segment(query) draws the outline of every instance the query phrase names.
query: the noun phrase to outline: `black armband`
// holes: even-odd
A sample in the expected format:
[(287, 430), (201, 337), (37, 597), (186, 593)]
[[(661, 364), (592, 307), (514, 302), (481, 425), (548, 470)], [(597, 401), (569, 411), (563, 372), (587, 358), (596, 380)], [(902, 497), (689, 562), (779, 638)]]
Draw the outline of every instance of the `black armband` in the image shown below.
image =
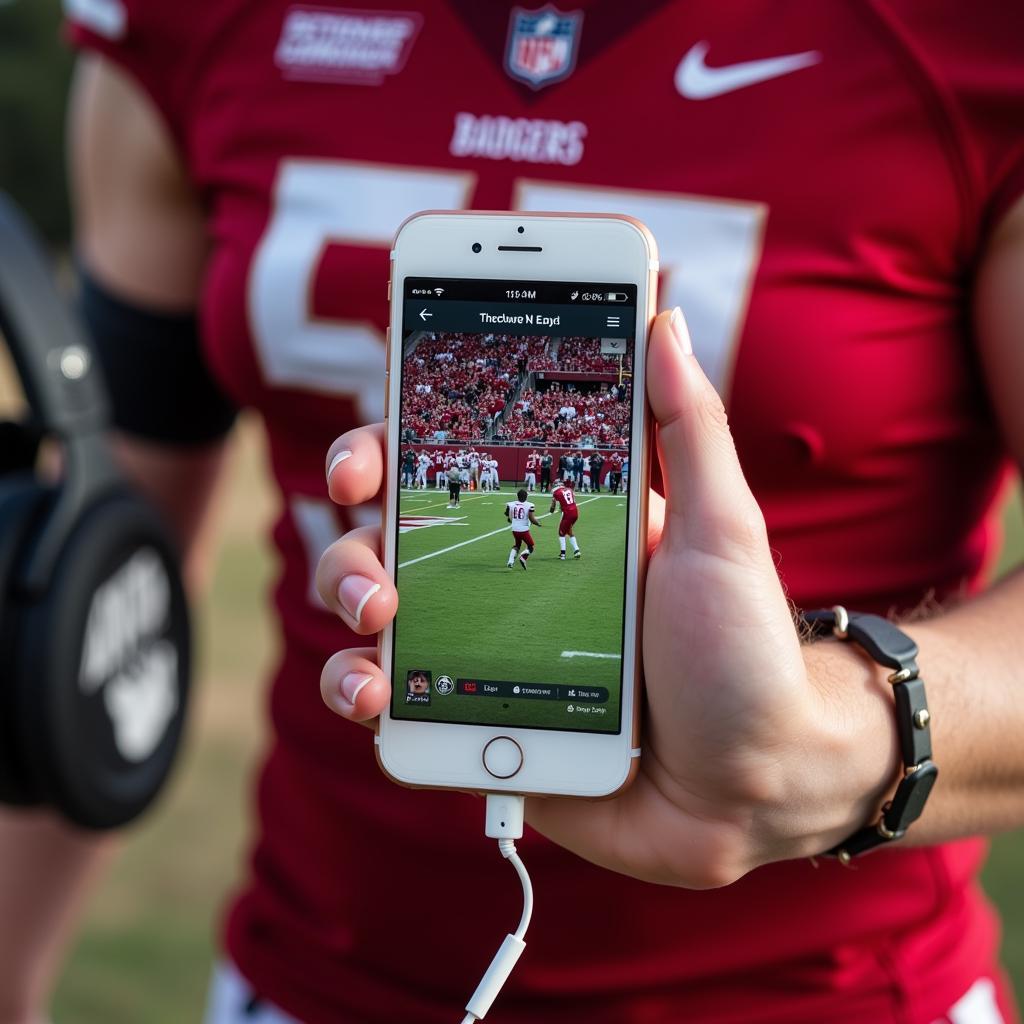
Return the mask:
[(197, 319), (195, 313), (168, 313), (140, 307), (115, 296), (80, 266), (80, 293), (79, 308), (92, 339), (110, 395), (114, 426), (126, 433), (160, 443), (176, 445), (200, 445), (222, 438), (233, 425), (237, 411), (212, 377), (201, 348)]

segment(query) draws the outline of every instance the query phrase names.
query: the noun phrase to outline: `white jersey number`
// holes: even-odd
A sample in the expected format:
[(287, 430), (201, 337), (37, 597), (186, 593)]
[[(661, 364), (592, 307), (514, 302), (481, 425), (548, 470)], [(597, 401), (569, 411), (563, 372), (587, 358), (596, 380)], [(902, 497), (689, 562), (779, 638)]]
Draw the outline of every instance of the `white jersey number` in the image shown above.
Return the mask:
[(722, 396), (726, 396), (749, 295), (759, 261), (767, 209), (764, 204), (690, 196), (666, 192), (644, 192), (529, 180), (517, 183), (512, 209), (541, 211), (620, 212), (636, 217), (649, 227), (657, 239), (660, 257), (662, 291), (658, 299), (661, 309), (679, 305), (684, 311), (697, 354), (705, 371)]
[[(341, 161), (289, 159), (279, 165), (268, 224), (252, 258), (247, 297), (251, 333), (266, 383), (353, 398), (361, 423), (383, 419), (384, 391), (384, 334), (370, 322), (314, 319), (309, 301), (323, 249), (331, 243), (389, 248), (398, 223), (420, 209), (465, 209), (475, 178), (472, 174), (377, 166)], [(290, 512), (305, 547), (312, 581), (321, 553), (341, 532), (331, 503), (305, 497), (292, 499)], [(353, 526), (380, 523), (379, 509), (375, 503), (347, 510)], [(323, 607), (311, 581), (309, 592), (311, 604)]]
[(267, 228), (253, 256), (248, 297), (252, 334), (267, 383), (354, 397), (364, 423), (383, 418), (384, 336), (376, 326), (366, 322), (314, 319), (308, 301), (323, 250), (330, 243), (388, 248), (399, 223), (418, 209), (464, 209), (475, 178), (471, 174), (373, 166), (335, 160), (283, 160), (274, 186), (273, 207)]

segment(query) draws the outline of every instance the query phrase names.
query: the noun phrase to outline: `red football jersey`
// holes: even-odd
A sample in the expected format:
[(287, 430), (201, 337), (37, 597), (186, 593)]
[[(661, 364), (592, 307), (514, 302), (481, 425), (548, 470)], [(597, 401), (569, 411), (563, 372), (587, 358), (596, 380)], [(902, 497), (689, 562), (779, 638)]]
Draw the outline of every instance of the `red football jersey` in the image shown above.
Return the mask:
[(552, 497), (555, 502), (559, 505), (563, 516), (577, 517), (578, 510), (573, 489), (567, 485), (562, 485), (554, 490)]
[[(264, 415), (283, 511), (273, 533), (283, 569), (274, 593), (285, 644), (272, 692), (274, 738), (258, 786), (259, 831), (248, 873), (227, 914), (226, 949), (259, 992), (305, 1022), (450, 1022), (519, 911), (519, 893), (482, 830), (482, 804), (465, 796), (400, 789), (376, 769), (369, 732), (343, 723), (322, 706), (317, 684), (323, 660), (343, 644), (365, 644), (309, 597), (318, 554), (343, 529), (379, 518), (376, 506), (339, 512), (324, 495), (323, 452), (340, 431), (382, 417), (388, 252), (397, 224), (424, 208), (616, 211), (638, 216), (655, 232), (661, 252), (661, 306), (682, 305), (702, 364), (726, 398), (742, 463), (764, 511), (788, 592), (797, 603), (885, 610), (979, 584), (998, 541), (992, 512), (1007, 462), (975, 360), (969, 326), (971, 270), (993, 226), (1024, 188), (1024, 63), (1019, 58), (1024, 19), (1017, 4), (952, 0), (742, 1), (574, 0), (572, 14), (528, 18), (508, 5), (467, 0), (364, 0), (354, 7), (289, 0), (96, 0), (74, 4), (76, 43), (106, 53), (140, 83), (169, 127), (207, 212), (211, 250), (200, 312), (209, 362), (230, 395)], [(772, 864), (717, 892), (665, 889), (609, 874), (528, 833), (522, 844), (539, 896), (528, 949), (491, 1016), (496, 1024), (622, 1024), (626, 1022), (932, 1024), (994, 963), (997, 926), (974, 881), (985, 847), (980, 841), (878, 852), (848, 870), (831, 861)]]

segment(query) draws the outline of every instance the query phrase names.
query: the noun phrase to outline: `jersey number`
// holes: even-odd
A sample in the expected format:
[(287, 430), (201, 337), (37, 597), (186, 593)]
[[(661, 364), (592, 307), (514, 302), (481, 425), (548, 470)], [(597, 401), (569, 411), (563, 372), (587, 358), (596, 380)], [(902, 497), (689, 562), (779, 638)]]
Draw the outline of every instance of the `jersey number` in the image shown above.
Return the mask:
[(515, 188), (512, 208), (525, 211), (616, 212), (628, 214), (647, 224), (657, 240), (661, 265), (659, 307), (663, 309), (679, 305), (685, 313), (695, 350), (707, 375), (722, 395), (726, 394), (752, 283), (758, 265), (767, 210), (764, 204), (684, 195), (670, 192), (646, 192), (522, 179)]
[[(323, 251), (329, 243), (388, 247), (400, 221), (417, 210), (465, 208), (475, 179), (472, 174), (377, 166), (343, 161), (292, 159), (282, 161), (275, 181), (270, 218), (252, 259), (247, 298), (251, 333), (265, 379), (268, 384), (351, 397), (362, 423), (383, 419), (384, 387), (384, 336), (374, 323), (313, 318), (309, 298)], [(322, 552), (340, 533), (334, 507), (329, 502), (304, 497), (291, 499), (290, 516), (303, 541), (312, 581)], [(351, 524), (358, 526), (379, 523), (380, 512), (376, 502), (348, 510)], [(323, 606), (311, 583), (310, 599), (318, 608)]]

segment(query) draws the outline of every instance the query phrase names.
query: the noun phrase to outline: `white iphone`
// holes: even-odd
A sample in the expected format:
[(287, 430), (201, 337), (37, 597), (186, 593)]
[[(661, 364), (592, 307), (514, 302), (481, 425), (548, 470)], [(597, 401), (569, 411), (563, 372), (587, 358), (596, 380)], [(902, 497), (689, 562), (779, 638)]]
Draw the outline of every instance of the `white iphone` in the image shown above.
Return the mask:
[(381, 639), (381, 664), (393, 683), (392, 701), (380, 720), (377, 751), (382, 769), (398, 783), (423, 787), (596, 798), (610, 795), (630, 784), (639, 758), (640, 622), (645, 558), (650, 434), (644, 387), (647, 333), (654, 311), (658, 263), (655, 243), (647, 228), (630, 218), (611, 215), (428, 212), (412, 216), (399, 230), (391, 256), (384, 559), (400, 594), (397, 617)]

